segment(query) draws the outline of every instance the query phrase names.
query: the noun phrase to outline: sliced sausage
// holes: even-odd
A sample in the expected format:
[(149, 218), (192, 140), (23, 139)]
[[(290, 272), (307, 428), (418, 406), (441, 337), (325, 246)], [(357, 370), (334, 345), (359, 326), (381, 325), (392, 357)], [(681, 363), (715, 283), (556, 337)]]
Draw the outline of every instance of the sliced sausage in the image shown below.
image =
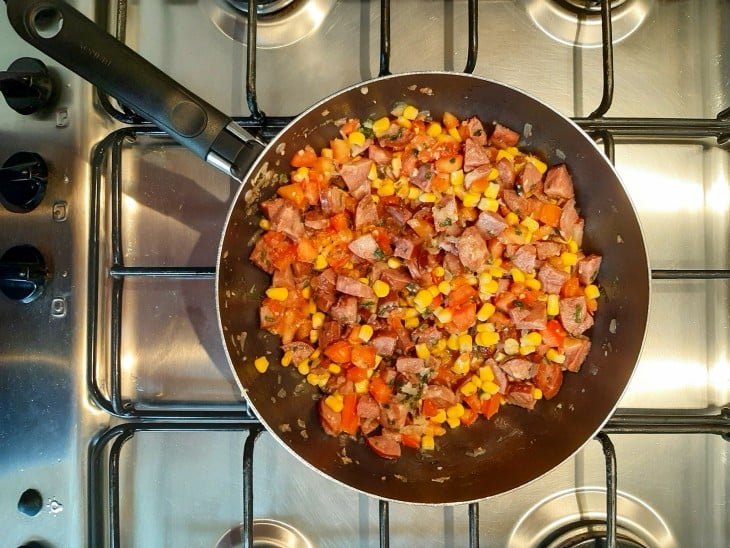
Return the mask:
[(516, 405), (531, 410), (534, 408), (536, 402), (533, 391), (533, 386), (526, 383), (515, 383), (510, 385), (506, 395), (506, 401), (511, 404)]
[(332, 318), (341, 324), (350, 325), (357, 323), (357, 298), (353, 296), (343, 295), (337, 300), (336, 304), (332, 306), (329, 312)]
[(518, 182), (525, 193), (532, 192), (540, 187), (538, 186), (542, 181), (542, 175), (538, 169), (536, 168), (534, 164), (528, 161), (524, 165), (518, 176)]
[(344, 181), (348, 188), (350, 195), (356, 199), (359, 200), (368, 195), (371, 189), (371, 185), (368, 176), (371, 167), (373, 163), (372, 160), (363, 158), (342, 165), (339, 170), (340, 175)]
[(467, 268), (473, 271), (480, 271), (486, 266), (489, 255), (487, 245), (483, 237), (481, 236), (477, 227), (471, 226), (464, 230), (457, 244), (459, 258), (462, 264)]
[(518, 143), (520, 135), (511, 129), (498, 123), (497, 123), (491, 136), (490, 137), (490, 142), (494, 145), (501, 148), (513, 147)]
[(465, 173), (481, 166), (489, 164), (491, 161), (490, 153), (485, 148), (473, 139), (467, 138), (464, 145), (464, 158), (463, 169)]
[(577, 264), (577, 271), (580, 281), (585, 285), (593, 283), (597, 276), (601, 264), (602, 256), (593, 254), (580, 259)]
[(573, 372), (579, 371), (589, 352), (591, 347), (591, 341), (586, 338), (580, 338), (566, 337), (564, 341), (564, 347), (565, 361), (563, 365), (566, 370)]
[(558, 294), (563, 286), (570, 276), (567, 272), (557, 268), (546, 262), (539, 270), (537, 277), (542, 285), (542, 290), (547, 293)]
[(559, 305), (560, 311), (560, 319), (566, 331), (573, 336), (578, 336), (591, 327), (594, 322), (592, 317), (588, 312), (585, 296), (578, 296), (576, 297), (566, 298), (560, 299)]
[(498, 212), (485, 211), (481, 211), (475, 225), (479, 230), (482, 235), (486, 238), (494, 238), (500, 235), (508, 225), (504, 218)]
[(383, 258), (383, 253), (373, 236), (369, 233), (367, 233), (354, 240), (348, 244), (348, 247), (352, 253), (361, 258), (370, 261), (375, 261)]
[(375, 294), (371, 287), (356, 279), (343, 275), (338, 275), (336, 281), (336, 290), (346, 294), (361, 298), (371, 299), (375, 299)]
[(358, 202), (358, 204), (355, 210), (355, 228), (361, 228), (364, 226), (376, 224), (379, 218), (378, 213), (377, 206), (369, 194)]
[(525, 380), (530, 379), (537, 373), (537, 364), (524, 358), (515, 358), (506, 361), (500, 364), (501, 369), (508, 375), (513, 378), (519, 380)]
[(560, 164), (549, 169), (546, 173), (544, 187), (544, 192), (548, 197), (562, 199), (571, 199), (574, 195), (574, 189), (571, 175), (569, 173), (565, 164)]
[(401, 446), (396, 437), (387, 435), (379, 435), (366, 437), (366, 441), (368, 445), (375, 453), (384, 458), (391, 459), (395, 459), (401, 457)]
[(546, 302), (537, 301), (528, 307), (515, 307), (509, 310), (510, 317), (516, 329), (542, 330), (546, 328), (547, 323)]
[(531, 244), (527, 244), (519, 247), (510, 260), (511, 260), (512, 264), (521, 270), (526, 273), (534, 273), (535, 271), (537, 251), (535, 246)]

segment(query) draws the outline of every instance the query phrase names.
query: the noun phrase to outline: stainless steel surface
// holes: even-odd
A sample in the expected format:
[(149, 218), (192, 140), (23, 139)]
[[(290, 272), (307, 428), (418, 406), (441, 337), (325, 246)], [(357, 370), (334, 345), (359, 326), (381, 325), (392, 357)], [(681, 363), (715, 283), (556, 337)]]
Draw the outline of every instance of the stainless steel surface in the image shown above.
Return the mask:
[[(36, 538), (57, 547), (87, 545), (87, 450), (94, 435), (119, 422), (89, 400), (85, 377), (88, 357), (87, 270), (91, 147), (118, 125), (97, 109), (91, 87), (44, 58), (61, 83), (62, 94), (54, 110), (24, 118), (0, 103), (0, 161), (21, 149), (37, 151), (48, 159), (51, 175), (46, 196), (37, 210), (23, 216), (0, 210), (0, 251), (18, 243), (32, 243), (44, 251), (54, 273), (45, 295), (25, 308), (0, 298), (0, 505), (5, 543), (14, 547)], [(213, 546), (225, 531), (241, 522), (241, 456), (244, 440), (240, 432), (144, 432), (139, 432), (121, 448), (121, 502), (122, 546)], [(137, 279), (124, 283), (123, 395), (149, 409), (219, 405), (242, 410), (216, 331), (213, 280)], [(730, 268), (730, 160), (727, 152), (711, 141), (620, 139), (616, 147), (616, 165), (639, 212), (653, 268)], [(728, 37), (730, 5), (721, 1), (656, 1), (640, 27), (615, 46), (616, 96), (609, 116), (714, 117), (730, 104)], [(126, 265), (214, 265), (219, 234), (235, 185), (212, 167), (165, 140), (149, 137), (123, 147), (123, 241)], [(726, 280), (654, 281), (646, 348), (621, 407), (712, 411), (730, 401), (730, 283)], [(713, 435), (612, 435), (617, 450), (620, 491), (652, 509), (665, 523), (675, 544), (682, 546), (726, 546), (730, 537), (727, 509), (729, 491), (727, 442)], [(525, 89), (570, 116), (587, 116), (601, 100), (601, 49), (568, 47), (536, 28), (527, 11), (530, 2), (480, 1), (480, 49), (476, 73)], [(337, 1), (317, 30), (292, 45), (259, 52), (258, 99), (268, 115), (296, 115), (316, 99), (378, 73), (378, 2)], [(221, 33), (205, 11), (204, 2), (147, 2), (129, 1), (128, 43), (219, 108), (232, 114), (245, 114), (245, 46)], [(378, 502), (325, 481), (263, 435), (254, 449), (254, 515), (289, 522), (319, 546), (377, 546)], [(393, 71), (462, 68), (466, 60), (466, 2), (392, 2)], [(520, 519), (537, 504), (567, 489), (600, 488), (605, 484), (601, 447), (594, 443), (548, 476), (514, 493), (480, 503), (480, 545), (504, 547)], [(391, 505), (391, 545), (465, 546), (468, 532), (466, 508), (428, 508)], [(21, 56), (35, 55), (0, 16), (1, 67)], [(31, 486), (39, 490), (46, 505), (36, 517), (25, 516), (15, 508), (22, 493)], [(109, 368), (109, 347), (98, 345), (92, 360), (103, 380)], [(71, 3), (92, 17), (105, 2), (78, 0)], [(108, 336), (107, 311), (101, 310), (98, 328), (101, 342)], [(102, 196), (103, 218), (108, 217), (108, 189)], [(106, 224), (102, 234), (102, 251), (108, 250)], [(102, 276), (104, 292), (109, 293), (109, 276)], [(679, 32), (683, 40), (667, 40)]]

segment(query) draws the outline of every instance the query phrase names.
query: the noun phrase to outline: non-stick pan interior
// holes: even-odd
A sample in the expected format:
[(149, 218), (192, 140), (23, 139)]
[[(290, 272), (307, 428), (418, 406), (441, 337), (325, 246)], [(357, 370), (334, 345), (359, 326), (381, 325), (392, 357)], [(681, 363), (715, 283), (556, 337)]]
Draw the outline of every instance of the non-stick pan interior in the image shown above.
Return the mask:
[[(649, 301), (649, 273), (645, 246), (635, 212), (613, 168), (591, 140), (567, 119), (535, 99), (506, 86), (467, 74), (439, 73), (401, 74), (364, 83), (332, 96), (300, 116), (270, 144), (249, 175), (230, 212), (219, 255), (217, 294), (222, 333), (231, 364), (249, 401), (267, 428), (301, 459), (332, 478), (361, 491), (386, 499), (423, 503), (455, 503), (481, 499), (519, 487), (554, 468), (590, 440), (612, 413), (632, 374), (644, 337)], [(566, 374), (560, 394), (550, 401), (539, 401), (533, 412), (507, 405), (490, 421), (480, 420), (470, 427), (459, 428), (438, 439), (438, 448), (431, 456), (407, 449), (397, 462), (379, 458), (360, 441), (336, 439), (323, 433), (315, 412), (316, 389), (306, 384), (294, 368), (282, 368), (277, 361), (281, 355), (276, 338), (258, 328), (258, 305), (270, 278), (248, 260), (257, 233), (261, 214), (256, 204), (274, 194), (275, 172), (287, 173), (290, 154), (307, 144), (320, 149), (338, 134), (333, 121), (344, 117), (377, 118), (387, 114), (396, 101), (404, 101), (439, 117), (447, 110), (462, 118), (477, 115), (487, 124), (497, 120), (523, 134), (519, 146), (540, 156), (550, 164), (566, 162), (573, 177), (579, 210), (586, 221), (583, 249), (604, 256), (598, 282), (603, 294), (591, 332), (593, 346), (580, 374)], [(272, 365), (265, 375), (258, 374), (251, 362), (260, 355), (267, 355)]]

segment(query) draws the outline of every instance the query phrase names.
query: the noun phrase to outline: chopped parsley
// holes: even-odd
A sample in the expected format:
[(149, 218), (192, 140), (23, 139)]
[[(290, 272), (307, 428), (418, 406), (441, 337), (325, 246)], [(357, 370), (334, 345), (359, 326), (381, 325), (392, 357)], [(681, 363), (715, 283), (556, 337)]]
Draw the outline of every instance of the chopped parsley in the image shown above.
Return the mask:
[(582, 305), (576, 305), (574, 313), (574, 321), (578, 323), (582, 322), (583, 313), (583, 309)]
[(381, 260), (385, 258), (385, 254), (381, 248), (377, 247), (374, 252), (374, 255), (377, 259)]
[(451, 226), (452, 224), (452, 219), (450, 218), (445, 218), (444, 220), (439, 223), (439, 225), (443, 227), (446, 226)]

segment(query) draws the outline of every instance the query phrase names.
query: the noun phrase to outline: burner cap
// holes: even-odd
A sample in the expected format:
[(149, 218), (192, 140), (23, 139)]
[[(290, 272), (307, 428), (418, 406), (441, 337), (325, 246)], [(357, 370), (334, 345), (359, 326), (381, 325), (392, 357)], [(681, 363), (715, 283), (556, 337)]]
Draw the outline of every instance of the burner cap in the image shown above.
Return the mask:
[[(527, 0), (526, 7), (528, 14), (538, 28), (555, 40), (567, 45), (588, 48), (602, 46), (601, 0)], [(612, 34), (613, 44), (617, 43), (629, 36), (640, 26), (649, 12), (654, 0), (612, 0), (611, 5)]]
[[(282, 10), (292, 4), (295, 0), (255, 0), (257, 15), (268, 15)], [(226, 0), (230, 5), (244, 13), (248, 13), (248, 0)]]
[[(291, 45), (308, 36), (319, 27), (335, 4), (337, 0), (257, 0), (257, 47), (261, 49), (271, 49)], [(198, 6), (207, 14), (218, 29), (231, 39), (246, 44), (248, 31), (248, 0), (200, 0)]]
[[(253, 522), (253, 546), (257, 548), (313, 548), (314, 545), (298, 530), (292, 526), (283, 522), (269, 519), (255, 519)], [(218, 541), (215, 548), (238, 548), (242, 545), (243, 537), (242, 531), (244, 526), (242, 524), (229, 529)]]
[[(559, 530), (539, 544), (537, 548), (604, 548), (608, 546), (606, 535), (606, 522), (583, 520), (571, 524)], [(629, 533), (621, 527), (616, 531), (616, 548), (647, 548), (647, 545), (639, 541), (636, 536)]]

